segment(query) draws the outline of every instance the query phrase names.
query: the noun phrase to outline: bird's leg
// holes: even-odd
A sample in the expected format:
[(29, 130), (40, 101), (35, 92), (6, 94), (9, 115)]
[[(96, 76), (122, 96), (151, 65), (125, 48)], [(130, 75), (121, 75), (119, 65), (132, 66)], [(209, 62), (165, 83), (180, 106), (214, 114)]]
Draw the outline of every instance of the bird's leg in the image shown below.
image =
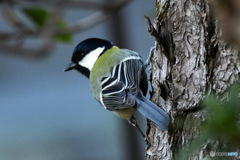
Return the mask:
[(132, 126), (136, 127), (141, 134), (145, 139), (146, 136), (145, 135), (140, 128), (134, 116), (133, 115), (129, 121), (128, 121)]

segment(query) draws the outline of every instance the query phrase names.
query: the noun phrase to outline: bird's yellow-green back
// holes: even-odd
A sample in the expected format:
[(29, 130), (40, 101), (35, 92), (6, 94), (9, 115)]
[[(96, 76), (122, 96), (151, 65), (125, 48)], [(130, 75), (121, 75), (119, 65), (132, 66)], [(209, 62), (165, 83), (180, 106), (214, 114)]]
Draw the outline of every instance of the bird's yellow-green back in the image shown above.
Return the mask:
[(106, 51), (101, 55), (95, 63), (91, 71), (89, 79), (90, 81), (90, 85), (93, 96), (99, 101), (99, 98), (101, 90), (101, 82), (104, 77), (108, 77), (111, 76), (111, 72), (112, 68), (120, 63), (125, 58), (133, 56), (137, 56), (136, 55), (140, 57), (137, 53), (130, 50), (124, 49), (119, 49), (118, 47), (114, 46), (112, 48)]

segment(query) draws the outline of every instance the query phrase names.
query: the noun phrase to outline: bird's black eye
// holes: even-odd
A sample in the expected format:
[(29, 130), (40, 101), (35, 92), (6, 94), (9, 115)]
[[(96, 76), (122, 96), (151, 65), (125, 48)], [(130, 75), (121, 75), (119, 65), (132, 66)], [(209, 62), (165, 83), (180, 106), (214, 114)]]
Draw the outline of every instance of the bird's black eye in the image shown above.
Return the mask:
[(85, 53), (81, 52), (80, 55), (82, 57), (84, 57)]

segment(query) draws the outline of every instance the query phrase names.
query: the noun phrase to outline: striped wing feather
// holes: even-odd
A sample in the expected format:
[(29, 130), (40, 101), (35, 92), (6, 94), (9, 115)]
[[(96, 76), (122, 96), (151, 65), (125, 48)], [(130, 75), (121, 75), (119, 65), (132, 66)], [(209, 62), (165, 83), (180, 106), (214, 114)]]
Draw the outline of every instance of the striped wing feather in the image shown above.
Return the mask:
[(101, 102), (103, 106), (110, 110), (124, 109), (129, 107), (133, 107), (135, 104), (135, 100), (127, 95), (129, 91), (132, 95), (137, 95), (139, 92), (139, 87), (143, 65), (142, 61), (139, 59), (129, 59), (127, 60), (122, 62), (118, 65), (112, 68), (111, 75), (111, 77), (104, 77), (101, 82), (102, 88), (102, 100)]

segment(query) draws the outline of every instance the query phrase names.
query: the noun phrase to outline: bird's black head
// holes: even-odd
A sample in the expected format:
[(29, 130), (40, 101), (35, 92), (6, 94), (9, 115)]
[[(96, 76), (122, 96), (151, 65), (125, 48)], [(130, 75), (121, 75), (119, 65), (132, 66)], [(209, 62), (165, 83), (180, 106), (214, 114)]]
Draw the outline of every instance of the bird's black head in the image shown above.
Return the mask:
[(78, 70), (80, 72), (89, 78), (90, 72), (94, 64), (98, 58), (100, 56), (107, 50), (111, 48), (112, 48), (113, 44), (110, 42), (109, 41), (97, 38), (89, 38), (91, 39), (87, 39), (79, 43), (75, 48), (73, 52), (72, 59), (72, 63), (68, 65), (66, 69), (63, 71), (68, 71), (74, 69)]

